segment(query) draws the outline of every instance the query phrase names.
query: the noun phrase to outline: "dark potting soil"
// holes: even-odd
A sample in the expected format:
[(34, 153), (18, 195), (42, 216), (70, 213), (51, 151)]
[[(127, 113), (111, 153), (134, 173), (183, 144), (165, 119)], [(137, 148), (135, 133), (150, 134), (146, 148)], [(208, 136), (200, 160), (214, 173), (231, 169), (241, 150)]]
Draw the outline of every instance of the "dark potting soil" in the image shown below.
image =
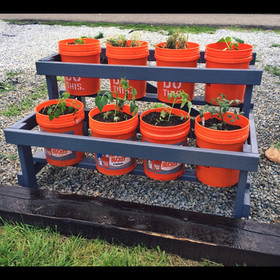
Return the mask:
[[(205, 120), (205, 127), (214, 129), (219, 130), (236, 130), (241, 129), (241, 127), (237, 125), (229, 124), (228, 123), (221, 125), (223, 126), (217, 125), (222, 123), (219, 119), (215, 118), (210, 118), (212, 119)], [(200, 122), (198, 123), (202, 125), (202, 122)]]
[[(71, 107), (67, 106), (66, 107), (66, 108), (64, 112), (59, 114), (60, 115), (64, 115), (73, 114), (75, 109), (72, 107), (70, 108), (72, 109), (68, 109)], [(49, 106), (42, 108), (39, 112), (39, 113), (44, 115), (48, 115), (48, 112), (47, 114), (49, 107)]]
[[(115, 122), (114, 119), (114, 110), (110, 110), (112, 111), (103, 112), (93, 116), (92, 118), (97, 121), (104, 122)], [(127, 114), (128, 113), (118, 111), (116, 116), (119, 117), (118, 123), (119, 122), (124, 121), (132, 118), (134, 116)]]
[(151, 112), (144, 116), (143, 116), (142, 120), (147, 123), (152, 125), (163, 126), (174, 126), (182, 124), (186, 122), (188, 120), (184, 118), (184, 119), (181, 120), (181, 117), (176, 115), (172, 115), (168, 123), (167, 119), (168, 121), (168, 114), (164, 117), (162, 121), (158, 121), (160, 120), (160, 112)]

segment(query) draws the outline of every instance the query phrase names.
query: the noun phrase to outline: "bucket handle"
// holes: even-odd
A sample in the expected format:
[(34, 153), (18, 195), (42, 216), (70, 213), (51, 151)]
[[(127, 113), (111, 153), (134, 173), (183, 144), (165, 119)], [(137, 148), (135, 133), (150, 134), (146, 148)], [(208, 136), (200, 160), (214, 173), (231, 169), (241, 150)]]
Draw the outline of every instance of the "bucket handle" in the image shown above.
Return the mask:
[(78, 124), (83, 121), (83, 118), (76, 119), (78, 118), (76, 116), (74, 119), (75, 124)]

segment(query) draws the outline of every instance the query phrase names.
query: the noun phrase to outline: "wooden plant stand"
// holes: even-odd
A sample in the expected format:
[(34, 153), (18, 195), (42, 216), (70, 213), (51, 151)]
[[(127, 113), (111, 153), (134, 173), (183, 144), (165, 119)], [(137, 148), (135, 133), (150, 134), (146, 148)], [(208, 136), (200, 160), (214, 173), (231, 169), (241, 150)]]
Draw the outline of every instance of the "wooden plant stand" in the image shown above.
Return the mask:
[[(34, 112), (25, 117), (15, 124), (4, 130), (7, 143), (17, 144), (21, 167), (21, 171), (18, 175), (18, 181), (21, 186), (32, 188), (38, 188), (36, 174), (47, 164), (43, 151), (32, 154), (31, 147), (33, 146), (72, 150), (95, 153), (110, 154), (146, 159), (161, 160), (196, 165), (220, 167), (240, 170), (240, 174), (235, 202), (234, 218), (248, 217), (250, 212), (250, 183), (248, 172), (257, 171), (259, 159), (255, 125), (254, 121), (252, 96), (253, 86), (261, 84), (262, 70), (255, 69), (254, 64), (256, 56), (255, 52), (249, 69), (217, 69), (195, 68), (163, 67), (116, 65), (108, 65), (104, 47), (102, 48), (101, 59), (101, 64), (61, 63), (60, 55), (56, 54), (36, 61), (37, 74), (46, 76), (49, 99), (59, 98), (59, 91), (57, 83), (57, 76), (90, 77), (95, 78), (116, 79), (123, 78), (136, 80), (186, 82), (199, 83), (246, 84), (244, 103), (240, 106), (246, 116), (250, 121), (250, 130), (249, 137), (243, 147), (243, 152), (237, 152), (216, 150), (187, 146), (179, 146), (149, 143), (136, 141), (119, 140), (91, 137), (86, 134), (82, 136), (66, 134), (42, 132), (33, 130), (37, 125)], [(147, 81), (147, 95), (140, 101), (160, 102), (157, 98), (157, 89)], [(96, 168), (93, 158), (86, 157), (83, 161), (75, 165), (76, 167), (92, 169)], [(195, 175), (195, 169), (186, 168), (181, 180), (198, 181)], [(144, 175), (143, 165), (139, 165), (129, 174)], [(205, 100), (200, 97), (195, 97), (192, 105), (205, 105)], [(149, 61), (155, 61), (154, 50), (150, 50)], [(88, 120), (87, 115), (90, 109), (85, 108), (86, 131), (88, 127)], [(204, 54), (202, 50), (199, 63), (205, 63)], [(192, 109), (191, 116), (196, 116), (199, 111)], [(189, 133), (189, 137), (194, 137), (193, 133)], [(191, 127), (195, 127), (193, 121)]]

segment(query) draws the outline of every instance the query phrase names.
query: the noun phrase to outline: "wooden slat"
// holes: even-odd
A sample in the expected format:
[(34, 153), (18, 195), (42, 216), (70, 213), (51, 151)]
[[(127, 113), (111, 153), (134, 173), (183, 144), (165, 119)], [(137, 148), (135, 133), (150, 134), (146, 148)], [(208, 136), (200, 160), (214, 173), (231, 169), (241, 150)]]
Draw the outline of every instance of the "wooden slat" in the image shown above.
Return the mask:
[(78, 151), (127, 156), (138, 158), (161, 160), (175, 162), (227, 168), (250, 171), (257, 171), (259, 158), (258, 154), (208, 149), (194, 147), (180, 146), (133, 141), (122, 140), (92, 137), (66, 134), (13, 129), (8, 128), (4, 130), (7, 143), (30, 146), (34, 146), (73, 150), (73, 146)]
[(262, 70), (257, 69), (253, 70), (249, 69), (215, 69), (193, 68), (171, 67), (154, 67), (144, 66), (122, 65), (95, 64), (81, 63), (71, 63), (52, 61), (44, 62), (46, 61), (37, 61), (36, 64), (37, 74), (42, 75), (69, 76), (73, 76), (99, 78), (122, 78), (124, 77), (129, 80), (138, 79), (136, 80), (161, 81), (185, 82), (202, 83), (214, 83), (233, 84), (256, 85), (261, 85)]

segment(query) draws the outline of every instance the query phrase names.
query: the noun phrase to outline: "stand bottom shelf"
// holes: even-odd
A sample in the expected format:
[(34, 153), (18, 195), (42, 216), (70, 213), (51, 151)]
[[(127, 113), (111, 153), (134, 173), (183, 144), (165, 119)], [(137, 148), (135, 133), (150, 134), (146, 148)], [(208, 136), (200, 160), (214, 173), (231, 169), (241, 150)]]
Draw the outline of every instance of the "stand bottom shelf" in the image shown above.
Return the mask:
[[(36, 151), (38, 152), (34, 153), (33, 158), (35, 168), (35, 172), (38, 173), (47, 163), (45, 155), (46, 154), (42, 151)], [(93, 157), (84, 157), (84, 159), (80, 162), (72, 166), (75, 167), (84, 168), (86, 169), (97, 170), (95, 161)], [(185, 168), (183, 175), (178, 179), (182, 180), (195, 182), (199, 182), (195, 174), (195, 169), (187, 168)], [(129, 174), (133, 175), (137, 175), (146, 176), (144, 172), (143, 164), (137, 164), (134, 170), (129, 173)], [(18, 174), (18, 181), (20, 185), (23, 185), (23, 176), (21, 170)]]
[[(245, 182), (246, 180), (244, 191), (243, 198), (235, 200), (235, 209), (233, 215), (234, 218), (248, 217), (250, 212), (250, 176), (246, 175)], [(44, 167), (48, 164), (46, 160), (45, 153), (42, 151), (38, 151), (33, 154), (33, 158), (34, 166), (36, 174)], [(86, 168), (84, 169), (96, 170), (96, 166), (95, 161), (93, 157), (85, 157), (82, 161), (77, 164), (73, 165), (73, 167)], [(195, 169), (188, 168), (186, 167), (183, 175), (176, 180), (181, 180), (195, 182), (199, 182), (197, 178), (195, 173)], [(143, 164), (137, 164), (134, 170), (128, 174), (135, 175), (146, 176), (143, 168)], [(21, 170), (18, 174), (18, 181), (19, 185), (24, 185), (24, 179)], [(245, 176), (241, 174), (239, 183), (243, 181), (242, 177)], [(238, 185), (237, 188), (238, 190)]]

